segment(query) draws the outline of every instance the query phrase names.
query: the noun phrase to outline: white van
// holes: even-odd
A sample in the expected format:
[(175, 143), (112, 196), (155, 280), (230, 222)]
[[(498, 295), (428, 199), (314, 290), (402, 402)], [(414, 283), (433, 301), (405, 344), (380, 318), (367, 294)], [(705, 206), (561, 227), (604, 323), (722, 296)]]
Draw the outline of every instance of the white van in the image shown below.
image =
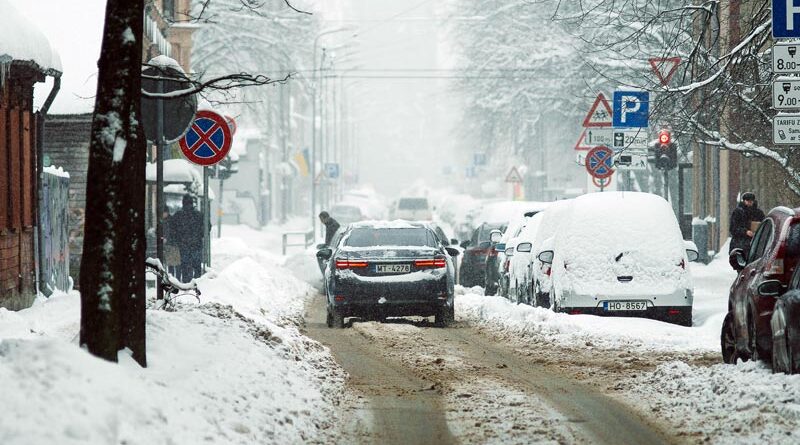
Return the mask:
[(575, 199), (568, 217), (562, 224), (556, 235), (553, 249), (539, 253), (539, 260), (552, 263), (553, 310), (575, 314), (647, 316), (691, 327), (693, 296), (693, 286), (688, 263), (697, 259), (697, 253), (692, 243), (683, 241), (677, 220), (669, 203), (657, 195), (634, 192), (605, 192), (584, 195)]
[(400, 219), (412, 221), (427, 221), (432, 220), (433, 216), (427, 198), (421, 197), (404, 197), (398, 199), (395, 204), (392, 214), (394, 219)]

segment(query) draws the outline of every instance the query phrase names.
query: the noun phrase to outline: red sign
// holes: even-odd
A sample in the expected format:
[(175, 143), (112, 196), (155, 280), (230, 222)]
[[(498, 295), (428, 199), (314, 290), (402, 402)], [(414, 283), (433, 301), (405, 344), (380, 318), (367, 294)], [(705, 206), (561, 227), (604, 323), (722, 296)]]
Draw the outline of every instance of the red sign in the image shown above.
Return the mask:
[(614, 152), (609, 147), (603, 146), (598, 146), (589, 151), (586, 157), (585, 164), (586, 171), (594, 178), (599, 179), (606, 179), (613, 175), (614, 171)]
[(612, 118), (613, 114), (609, 102), (602, 93), (599, 93), (583, 122), (583, 127), (587, 128), (594, 127), (612, 127)]
[(225, 115), (225, 118), (229, 126), (231, 131), (231, 135), (234, 136), (237, 130), (237, 125), (235, 120), (232, 116)]
[(612, 179), (611, 177), (600, 179), (593, 177), (592, 176), (592, 181), (595, 186), (601, 189), (605, 188), (610, 186)]
[(670, 82), (682, 60), (680, 57), (673, 57), (669, 58), (650, 58), (649, 61), (652, 69), (659, 79), (662, 85), (666, 87)]
[(201, 110), (196, 113), (194, 121), (187, 133), (180, 139), (179, 144), (184, 156), (190, 161), (196, 164), (206, 166), (213, 165), (223, 160), (231, 148), (232, 138), (230, 127), (224, 117), (214, 112), (206, 110)]

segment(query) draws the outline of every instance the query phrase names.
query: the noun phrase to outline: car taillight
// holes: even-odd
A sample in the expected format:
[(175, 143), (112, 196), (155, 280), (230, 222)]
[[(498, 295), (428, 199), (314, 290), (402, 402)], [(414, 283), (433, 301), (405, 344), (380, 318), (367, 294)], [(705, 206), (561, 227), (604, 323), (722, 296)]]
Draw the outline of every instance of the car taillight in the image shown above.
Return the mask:
[(364, 268), (368, 266), (368, 262), (364, 261), (359, 261), (343, 259), (338, 259), (334, 262), (337, 269)]
[(446, 260), (443, 258), (436, 258), (432, 259), (415, 260), (415, 266), (419, 268), (441, 268), (446, 267)]
[(783, 259), (775, 259), (769, 266), (766, 273), (770, 275), (780, 275), (784, 274), (784, 263)]

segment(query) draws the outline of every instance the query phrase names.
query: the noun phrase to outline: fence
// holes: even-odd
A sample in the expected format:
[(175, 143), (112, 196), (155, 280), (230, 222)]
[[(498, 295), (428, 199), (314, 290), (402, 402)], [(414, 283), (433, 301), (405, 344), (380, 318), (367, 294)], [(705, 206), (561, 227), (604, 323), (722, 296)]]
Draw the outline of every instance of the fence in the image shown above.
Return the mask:
[[(283, 255), (286, 255), (288, 247), (300, 247), (307, 248), (313, 244), (314, 240), (314, 234), (313, 229), (312, 231), (302, 232), (287, 232), (283, 233), (282, 238), (282, 251)], [(296, 241), (292, 243), (289, 243), (289, 236), (297, 238), (299, 236), (303, 236), (302, 242)]]
[(40, 198), (40, 204), (39, 221), (41, 233), (40, 259), (40, 290), (44, 295), (49, 296), (57, 289), (66, 290), (70, 289), (69, 264), (69, 184), (70, 180), (68, 175), (55, 173), (46, 168), (42, 178), (42, 192)]

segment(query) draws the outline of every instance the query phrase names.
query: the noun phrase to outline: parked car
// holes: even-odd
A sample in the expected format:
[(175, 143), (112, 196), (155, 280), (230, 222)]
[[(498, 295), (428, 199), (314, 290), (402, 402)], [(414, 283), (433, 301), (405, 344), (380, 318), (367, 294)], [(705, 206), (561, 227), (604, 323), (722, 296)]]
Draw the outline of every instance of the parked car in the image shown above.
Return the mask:
[(391, 222), (371, 221), (350, 224), (336, 239), (332, 247), (319, 249), (317, 257), (324, 262), (324, 284), (327, 303), (327, 323), (329, 327), (344, 327), (347, 316), (378, 320), (400, 316), (434, 316), (436, 325), (445, 326), (454, 319), (454, 295), (455, 271), (452, 257), (459, 254), (457, 250), (444, 247), (430, 227), (399, 221)]
[[(770, 360), (773, 346), (773, 335), (771, 324), (776, 302), (781, 299), (776, 298), (790, 282), (791, 273), (796, 268), (800, 254), (800, 217), (797, 213), (800, 208), (794, 210), (784, 207), (777, 207), (770, 211), (753, 236), (749, 251), (745, 252), (741, 249), (733, 249), (730, 254), (731, 265), (740, 273), (729, 291), (728, 312), (724, 320), (721, 332), (721, 345), (723, 360), (727, 363), (734, 363), (738, 360)], [(794, 307), (782, 303), (781, 308), (785, 318), (786, 310)], [(793, 301), (791, 294), (787, 301)], [(781, 320), (776, 320), (780, 325)]]
[(536, 231), (531, 253), (531, 262), (528, 279), (530, 283), (528, 287), (529, 292), (528, 301), (535, 306), (548, 308), (551, 306), (550, 295), (552, 287), (551, 274), (551, 264), (542, 262), (538, 257), (541, 252), (547, 250), (552, 250), (557, 230), (568, 220), (574, 200), (570, 199), (557, 201), (542, 212), (542, 220)]
[(329, 212), (332, 217), (338, 221), (342, 226), (350, 223), (361, 221), (367, 218), (362, 209), (358, 204), (341, 202), (343, 203), (338, 203), (332, 206)]
[(502, 231), (506, 228), (504, 224), (500, 223), (483, 223), (474, 230), (470, 239), (462, 242), (461, 245), (465, 250), (461, 262), (460, 272), (459, 273), (460, 279), (459, 283), (466, 287), (485, 285), (486, 257), (489, 255), (496, 255), (497, 251), (493, 249), (491, 237), (493, 231), (496, 235), (495, 243), (499, 242)]
[(546, 212), (540, 212), (530, 218), (517, 236), (509, 241), (506, 247), (507, 256), (511, 248), (514, 254), (509, 258), (508, 274), (508, 285), (507, 298), (517, 303), (532, 304), (530, 291), (532, 259), (533, 243), (539, 228)]
[[(772, 366), (773, 372), (783, 372), (791, 374), (800, 373), (800, 267), (795, 267), (787, 292), (777, 298), (770, 322), (772, 337)], [(792, 252), (796, 257), (797, 251)], [(762, 292), (769, 289), (762, 288)], [(780, 282), (776, 279), (776, 284)]]
[(427, 199), (423, 197), (402, 197), (397, 200), (394, 205), (391, 218), (394, 219), (400, 219), (412, 221), (415, 220), (432, 220), (433, 217), (431, 208)]
[(510, 257), (505, 251), (513, 252), (513, 243), (510, 241), (515, 238), (525, 226), (529, 217), (523, 214), (509, 222), (499, 242), (491, 246), (493, 250), (486, 258), (486, 270), (484, 287), (485, 291), (485, 295), (493, 295), (497, 294), (506, 298), (508, 297), (509, 279), (509, 265)]
[(687, 326), (692, 322), (693, 287), (688, 262), (697, 259), (696, 248), (690, 250), (682, 238), (679, 226), (670, 204), (655, 194), (631, 192), (605, 192), (584, 195), (575, 199), (570, 217), (557, 232), (553, 249), (539, 253), (540, 261), (552, 263), (552, 293), (554, 310), (574, 314), (584, 314), (651, 317)]

